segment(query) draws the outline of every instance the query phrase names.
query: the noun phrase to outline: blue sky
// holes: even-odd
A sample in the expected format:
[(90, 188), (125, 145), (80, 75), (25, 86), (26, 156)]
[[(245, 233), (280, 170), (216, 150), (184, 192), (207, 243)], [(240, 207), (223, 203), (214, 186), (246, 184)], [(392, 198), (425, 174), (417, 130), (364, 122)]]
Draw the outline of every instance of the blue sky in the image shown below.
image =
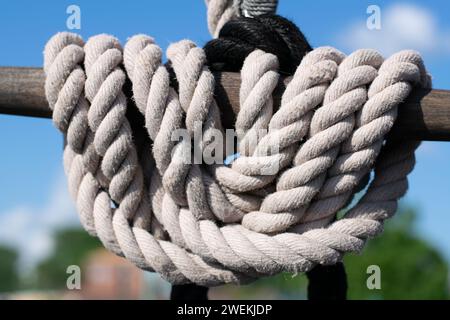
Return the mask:
[[(0, 241), (8, 242), (21, 248), (23, 262), (30, 263), (43, 256), (51, 247), (50, 230), (62, 225), (78, 223), (75, 211), (68, 197), (62, 167), (62, 138), (49, 120), (0, 115)], [(115, 35), (123, 42), (134, 33), (145, 33), (154, 37), (163, 50), (172, 42), (186, 38), (192, 39), (200, 46), (210, 39), (206, 23), (204, 0), (125, 1), (34, 1), (15, 0), (2, 3), (0, 14), (0, 35), (3, 45), (0, 51), (0, 66), (42, 66), (42, 48), (54, 32), (66, 30), (66, 9), (71, 3), (81, 7), (81, 30), (77, 31), (85, 38), (98, 33), (109, 33)], [(434, 88), (450, 89), (450, 21), (448, 17), (450, 2), (445, 0), (437, 1), (325, 1), (321, 0), (307, 1), (280, 0), (278, 13), (293, 20), (302, 30), (313, 46), (332, 45), (347, 53), (357, 48), (366, 47), (376, 48), (386, 55), (403, 48), (417, 49), (423, 54), (428, 68), (434, 79)], [(450, 143), (425, 142), (419, 150), (417, 165), (411, 176), (409, 192), (404, 202), (417, 207), (420, 211), (417, 228), (420, 233), (435, 244), (450, 260), (450, 189), (450, 169), (448, 165), (450, 157)], [(381, 30), (370, 31), (366, 28), (367, 6), (376, 3), (381, 9)]]

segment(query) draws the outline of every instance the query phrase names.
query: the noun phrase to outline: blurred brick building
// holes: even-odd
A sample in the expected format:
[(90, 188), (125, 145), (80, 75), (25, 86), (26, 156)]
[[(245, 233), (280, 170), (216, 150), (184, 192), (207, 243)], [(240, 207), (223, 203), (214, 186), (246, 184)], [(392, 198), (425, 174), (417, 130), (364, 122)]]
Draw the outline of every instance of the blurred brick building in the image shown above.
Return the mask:
[(141, 298), (144, 288), (143, 272), (126, 260), (115, 255), (103, 249), (98, 249), (89, 255), (82, 268), (82, 288), (80, 292), (82, 299), (137, 299)]

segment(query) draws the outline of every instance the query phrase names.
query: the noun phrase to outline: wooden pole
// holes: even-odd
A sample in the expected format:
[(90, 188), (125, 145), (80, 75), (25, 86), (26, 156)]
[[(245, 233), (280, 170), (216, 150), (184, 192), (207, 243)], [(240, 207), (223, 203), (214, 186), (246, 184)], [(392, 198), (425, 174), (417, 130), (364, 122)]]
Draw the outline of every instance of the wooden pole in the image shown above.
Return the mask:
[(11, 67), (0, 67), (0, 113), (6, 114), (27, 116), (51, 118), (51, 111), (48, 106), (45, 96), (44, 87), (45, 76), (43, 70), (39, 68)]
[[(403, 138), (421, 140), (450, 141), (450, 91), (442, 90), (430, 90), (416, 89), (404, 103), (400, 106), (398, 119), (391, 134)], [(0, 113), (14, 115), (51, 118), (51, 112), (46, 101), (44, 91), (44, 74), (41, 68), (11, 67), (0, 67)], [(232, 127), (235, 115), (239, 110), (239, 97), (240, 75), (236, 73), (215, 73), (217, 102), (222, 112), (225, 127)], [(275, 91), (274, 97), (275, 101), (275, 108), (279, 107), (280, 98), (286, 84), (290, 81), (289, 77), (282, 80)]]

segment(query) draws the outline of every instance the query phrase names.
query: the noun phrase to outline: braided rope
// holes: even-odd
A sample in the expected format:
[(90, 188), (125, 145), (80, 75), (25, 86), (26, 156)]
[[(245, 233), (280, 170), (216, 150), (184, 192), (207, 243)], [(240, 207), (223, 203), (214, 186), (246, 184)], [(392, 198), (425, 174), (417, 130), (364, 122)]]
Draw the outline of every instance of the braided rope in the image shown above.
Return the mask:
[[(56, 127), (68, 138), (64, 153), (64, 163), (71, 193), (76, 202), (83, 226), (110, 250), (125, 257), (141, 268), (157, 272), (170, 282), (178, 284), (193, 282), (207, 287), (227, 283), (244, 283), (262, 276), (283, 272), (305, 272), (317, 264), (333, 264), (341, 259), (343, 253), (361, 250), (366, 240), (380, 233), (384, 220), (395, 213), (398, 200), (407, 190), (407, 175), (413, 168), (416, 142), (398, 143), (384, 139), (395, 121), (398, 106), (408, 95), (414, 85), (431, 86), (420, 55), (412, 51), (402, 51), (385, 60), (374, 50), (359, 50), (348, 56), (330, 47), (318, 48), (306, 55), (283, 94), (280, 109), (273, 111), (272, 93), (278, 82), (278, 62), (274, 55), (257, 50), (248, 56), (241, 71), (240, 111), (236, 123), (240, 155), (231, 165), (186, 163), (185, 159), (196, 148), (203, 152), (212, 146), (214, 132), (223, 132), (219, 110), (214, 99), (215, 80), (208, 68), (203, 50), (186, 40), (171, 45), (166, 52), (178, 83), (178, 89), (171, 88), (168, 68), (162, 64), (162, 51), (149, 36), (137, 35), (128, 41), (123, 52), (118, 40), (108, 35), (93, 36), (85, 45), (79, 36), (60, 32), (49, 41), (44, 51), (45, 89)], [(127, 75), (131, 79), (134, 102), (145, 120), (145, 127), (152, 142), (151, 151), (145, 149), (140, 160), (136, 140), (127, 117), (127, 99), (122, 90)], [(367, 184), (367, 177), (374, 166), (375, 175), (363, 197), (339, 220), (332, 222), (337, 212), (347, 205), (355, 193)], [(171, 139), (178, 129), (185, 129), (188, 136), (180, 140)], [(260, 130), (265, 130), (264, 134), (251, 138)], [(193, 139), (199, 131), (202, 139)]]

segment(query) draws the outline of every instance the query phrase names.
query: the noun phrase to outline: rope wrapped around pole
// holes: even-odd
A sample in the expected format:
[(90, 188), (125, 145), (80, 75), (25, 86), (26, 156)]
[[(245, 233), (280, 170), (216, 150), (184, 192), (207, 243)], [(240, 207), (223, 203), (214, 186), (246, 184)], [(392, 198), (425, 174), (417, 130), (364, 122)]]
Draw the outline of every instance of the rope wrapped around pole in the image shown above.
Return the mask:
[[(283, 94), (280, 108), (274, 111), (272, 94), (278, 82), (278, 62), (274, 55), (258, 50), (247, 56), (241, 71), (240, 109), (236, 122), (240, 156), (230, 164), (186, 163), (185, 159), (195, 147), (204, 152), (214, 144), (215, 133), (223, 131), (220, 112), (214, 97), (215, 79), (208, 67), (204, 51), (186, 40), (171, 45), (166, 52), (177, 81), (177, 88), (173, 88), (168, 67), (162, 64), (162, 51), (149, 36), (137, 35), (128, 41), (123, 51), (116, 38), (106, 35), (94, 36), (85, 45), (79, 36), (69, 33), (59, 33), (51, 39), (45, 49), (46, 92), (56, 126), (68, 137), (63, 159), (71, 193), (76, 203), (84, 227), (99, 238), (108, 249), (127, 258), (141, 268), (156, 271), (173, 284), (194, 283), (204, 286), (246, 282), (280, 272), (306, 272), (318, 264), (329, 265), (341, 260), (342, 254), (361, 250), (366, 240), (382, 231), (383, 221), (395, 213), (398, 199), (407, 191), (407, 175), (414, 167), (414, 151), (419, 143), (384, 141), (397, 116), (397, 106), (406, 99), (414, 87), (430, 87), (431, 83), (419, 54), (412, 51), (402, 51), (385, 60), (374, 50), (359, 50), (348, 56), (331, 47), (316, 48), (304, 57)], [(123, 89), (127, 75), (131, 82), (134, 101), (144, 120), (151, 146), (139, 148), (127, 117), (127, 104)], [(375, 173), (364, 196), (342, 218), (332, 222), (337, 212), (345, 207), (366, 182), (365, 178), (373, 169)], [(187, 139), (173, 140), (171, 134), (179, 129), (187, 131)], [(251, 142), (254, 132), (266, 131)], [(199, 131), (202, 139), (193, 139)]]

